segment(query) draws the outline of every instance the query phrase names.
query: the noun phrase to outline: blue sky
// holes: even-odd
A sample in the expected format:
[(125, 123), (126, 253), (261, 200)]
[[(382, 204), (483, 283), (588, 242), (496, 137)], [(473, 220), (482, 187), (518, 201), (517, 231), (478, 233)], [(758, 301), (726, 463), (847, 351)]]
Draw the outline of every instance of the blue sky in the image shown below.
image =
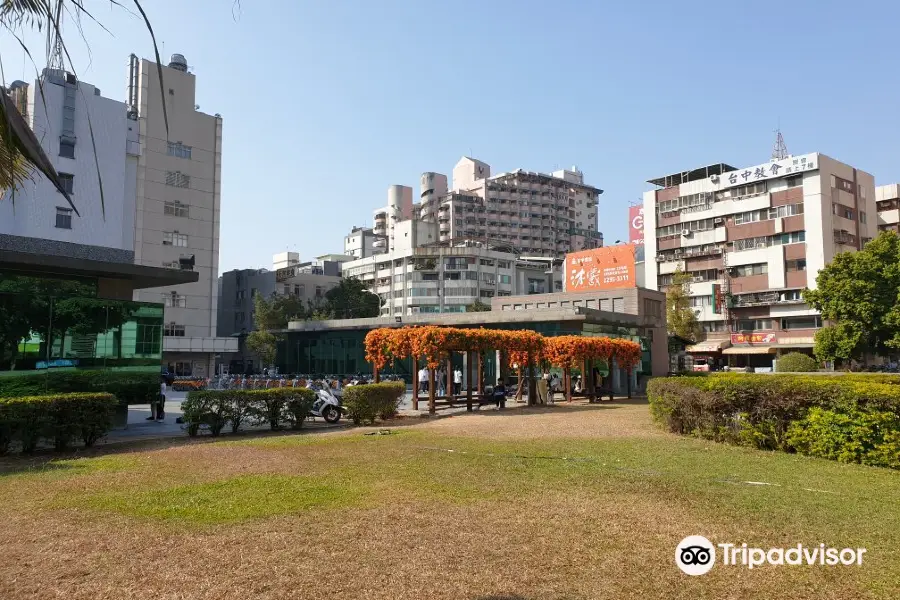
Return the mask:
[[(779, 122), (791, 153), (822, 152), (874, 174), (879, 185), (900, 180), (897, 144), (900, 134), (897, 24), (900, 4), (885, 2), (794, 1), (742, 3), (685, 1), (594, 2), (590, 1), (329, 1), (225, 0), (143, 0), (165, 57), (180, 51), (197, 74), (200, 110), (224, 115), (222, 219), (220, 269), (270, 267), (273, 252), (297, 250), (303, 258), (342, 250), (343, 235), (354, 225), (371, 224), (372, 209), (385, 204), (389, 184), (411, 185), (418, 193), (418, 175), (426, 170), (449, 174), (460, 156), (470, 154), (491, 164), (494, 173), (519, 168), (543, 172), (577, 164), (588, 182), (602, 188), (599, 225), (608, 245), (627, 235), (627, 206), (650, 187), (646, 179), (715, 162), (746, 166), (768, 161)], [(128, 53), (153, 58), (149, 36), (139, 20), (103, 0), (86, 3), (114, 37), (86, 23), (91, 55), (70, 24), (70, 52), (80, 77), (100, 87), (105, 95), (124, 100)], [(17, 43), (5, 32), (0, 38), (5, 80), (35, 78)], [(39, 65), (44, 57), (41, 41), (31, 37)]]

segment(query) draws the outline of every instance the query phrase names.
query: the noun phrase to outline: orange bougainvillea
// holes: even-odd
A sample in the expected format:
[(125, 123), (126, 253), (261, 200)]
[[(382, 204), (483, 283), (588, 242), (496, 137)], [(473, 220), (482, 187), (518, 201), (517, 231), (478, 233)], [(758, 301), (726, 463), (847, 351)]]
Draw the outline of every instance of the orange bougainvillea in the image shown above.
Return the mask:
[(505, 350), (510, 363), (524, 365), (530, 360), (537, 362), (545, 360), (560, 368), (573, 368), (585, 359), (616, 360), (618, 365), (629, 370), (638, 364), (641, 358), (641, 348), (639, 343), (624, 339), (614, 338), (574, 336), (562, 336), (546, 338), (531, 330), (498, 330), (481, 328), (471, 329), (431, 326), (420, 327), (382, 328), (369, 331), (365, 339), (366, 358), (378, 370), (383, 369), (389, 361), (415, 356), (424, 357), (430, 368), (437, 368), (452, 351), (483, 351), (493, 349)]

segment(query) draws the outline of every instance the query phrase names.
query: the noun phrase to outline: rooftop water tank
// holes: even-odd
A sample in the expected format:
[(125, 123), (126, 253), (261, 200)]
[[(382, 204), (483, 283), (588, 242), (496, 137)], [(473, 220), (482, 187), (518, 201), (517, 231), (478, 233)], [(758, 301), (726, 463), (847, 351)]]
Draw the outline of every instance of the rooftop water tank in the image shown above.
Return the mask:
[(188, 66), (185, 57), (181, 54), (172, 54), (168, 67), (174, 69), (184, 72), (186, 72)]

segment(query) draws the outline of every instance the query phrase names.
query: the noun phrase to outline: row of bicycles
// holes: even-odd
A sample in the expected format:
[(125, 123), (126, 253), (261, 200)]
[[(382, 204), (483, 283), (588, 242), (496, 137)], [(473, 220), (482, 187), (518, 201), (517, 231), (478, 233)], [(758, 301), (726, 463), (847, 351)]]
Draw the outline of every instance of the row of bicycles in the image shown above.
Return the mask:
[[(318, 386), (324, 384), (334, 390), (339, 390), (349, 385), (372, 383), (374, 379), (369, 375), (356, 374), (351, 375), (316, 374), (292, 374), (275, 376), (255, 375), (227, 375), (210, 378), (190, 377), (176, 377), (171, 386), (174, 391), (246, 389), (266, 389), (292, 387), (312, 387), (314, 383)], [(382, 381), (403, 381), (403, 377), (387, 375), (382, 377)]]

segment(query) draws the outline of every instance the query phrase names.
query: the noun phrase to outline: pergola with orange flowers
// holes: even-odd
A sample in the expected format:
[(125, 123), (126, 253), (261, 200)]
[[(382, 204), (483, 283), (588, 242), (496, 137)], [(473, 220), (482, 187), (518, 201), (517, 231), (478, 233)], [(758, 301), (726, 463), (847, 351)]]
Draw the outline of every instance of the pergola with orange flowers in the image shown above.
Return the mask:
[[(567, 401), (571, 399), (571, 370), (596, 360), (613, 361), (628, 372), (630, 378), (631, 370), (642, 360), (640, 343), (618, 338), (577, 336), (573, 335), (545, 337), (532, 330), (504, 330), (480, 328), (462, 328), (431, 326), (382, 328), (372, 330), (365, 337), (366, 358), (373, 366), (375, 381), (379, 381), (379, 373), (389, 362), (412, 357), (415, 373), (420, 360), (424, 360), (430, 374), (428, 403), (430, 412), (435, 413), (435, 368), (447, 361), (447, 390), (452, 389), (450, 355), (454, 352), (466, 353), (467, 379), (469, 383), (466, 396), (467, 409), (472, 411), (473, 393), (471, 382), (473, 362), (477, 362), (477, 393), (480, 399), (484, 396), (483, 357), (486, 351), (499, 350), (507, 363), (517, 365), (520, 371), (525, 367), (530, 371), (534, 366), (548, 364), (564, 370)], [(535, 398), (534, 379), (530, 378), (529, 398)], [(418, 408), (418, 390), (414, 394), (414, 408)], [(593, 378), (588, 393), (593, 394)]]

